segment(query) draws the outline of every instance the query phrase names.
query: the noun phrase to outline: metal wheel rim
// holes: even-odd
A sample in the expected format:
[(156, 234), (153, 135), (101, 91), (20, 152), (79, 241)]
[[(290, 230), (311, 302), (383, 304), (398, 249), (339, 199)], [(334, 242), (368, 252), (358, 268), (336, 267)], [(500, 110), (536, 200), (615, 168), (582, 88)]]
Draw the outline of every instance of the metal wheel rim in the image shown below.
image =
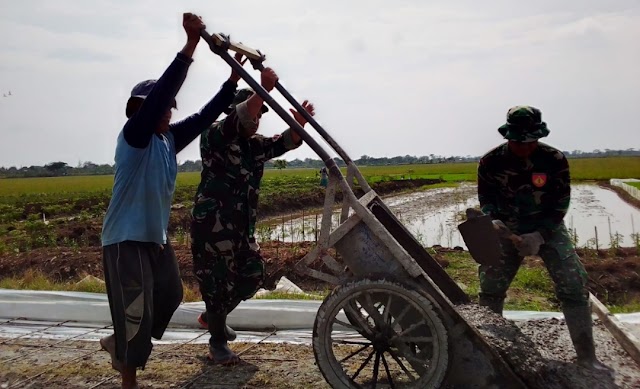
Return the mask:
[[(421, 301), (407, 289), (403, 291), (396, 285), (390, 287), (382, 283), (374, 283), (366, 288), (362, 288), (353, 294), (342, 296), (325, 317), (331, 322), (321, 324), (318, 332), (329, 357), (329, 363), (337, 376), (342, 376), (343, 383), (355, 388), (396, 388), (423, 387), (442, 365), (437, 359), (444, 358), (444, 365), (447, 359), (446, 334), (442, 323), (430, 306)], [(350, 339), (340, 339), (333, 336), (335, 324), (352, 331), (359, 330), (360, 335)], [(353, 307), (354, 302), (360, 309), (359, 322), (360, 326), (355, 326), (347, 320), (339, 319), (340, 312), (349, 312), (352, 316), (359, 314)], [(345, 362), (363, 354), (367, 354), (359, 367), (345, 369)], [(354, 350), (345, 356), (341, 353), (336, 354), (335, 344), (353, 346)], [(420, 321), (408, 325), (402, 315), (406, 317), (408, 313), (419, 314)], [(392, 315), (393, 304), (403, 301), (406, 305), (398, 315)], [(358, 380), (369, 365), (372, 367), (370, 380)], [(409, 344), (427, 344), (431, 347), (409, 347)], [(416, 336), (411, 333), (418, 329), (423, 336)], [(402, 378), (411, 378), (409, 383), (401, 383)], [(385, 295), (385, 302), (378, 301)], [(420, 364), (425, 366), (420, 372)], [(397, 369), (391, 369), (393, 364)], [(398, 374), (398, 367), (402, 373)]]

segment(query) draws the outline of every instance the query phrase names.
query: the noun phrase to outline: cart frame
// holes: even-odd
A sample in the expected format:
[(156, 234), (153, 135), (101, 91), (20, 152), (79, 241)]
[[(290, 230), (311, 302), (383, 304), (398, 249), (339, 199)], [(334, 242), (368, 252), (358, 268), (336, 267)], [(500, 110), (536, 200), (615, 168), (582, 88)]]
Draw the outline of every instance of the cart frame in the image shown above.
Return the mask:
[[(240, 76), (307, 144), (323, 161), (329, 172), (329, 181), (326, 191), (318, 244), (295, 266), (298, 272), (335, 285), (334, 293), (358, 280), (370, 278), (376, 287), (380, 287), (380, 277), (406, 284), (406, 291), (412, 293), (416, 291), (427, 299), (448, 332), (448, 363), (446, 375), (443, 379), (443, 385), (477, 385), (488, 388), (525, 388), (524, 384), (494, 348), (456, 311), (455, 306), (470, 303), (469, 297), (401, 223), (367, 182), (351, 158), (326, 131), (295, 99), (278, 80), (274, 88), (298, 111), (347, 165), (345, 177), (331, 156), (279, 103), (229, 54), (228, 50), (245, 54), (255, 70), (263, 71), (265, 57), (260, 51), (232, 41), (228, 34), (209, 34), (203, 30), (201, 35), (214, 53), (218, 55), (237, 72)], [(343, 194), (338, 227), (333, 229), (332, 220), (338, 189)], [(317, 261), (322, 261), (328, 271), (315, 270), (310, 265)], [(331, 385), (340, 386), (345, 384), (330, 380), (319, 362), (322, 373)], [(314, 351), (318, 360), (315, 337), (323, 338), (322, 334), (314, 329)], [(340, 257), (341, 261), (329, 255), (329, 248), (335, 248)], [(316, 318), (316, 326), (323, 326), (324, 316)], [(356, 183), (363, 192), (359, 198), (355, 193)], [(321, 343), (324, 339), (317, 339)]]

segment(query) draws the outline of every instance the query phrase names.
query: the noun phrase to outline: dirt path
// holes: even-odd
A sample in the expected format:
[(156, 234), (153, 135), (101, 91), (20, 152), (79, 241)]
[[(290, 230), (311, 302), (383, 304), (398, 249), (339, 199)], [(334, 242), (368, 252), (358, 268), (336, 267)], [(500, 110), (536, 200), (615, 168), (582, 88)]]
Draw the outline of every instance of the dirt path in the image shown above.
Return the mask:
[[(613, 370), (611, 374), (594, 373), (574, 365), (575, 354), (563, 320), (549, 319), (513, 323), (476, 306), (466, 306), (459, 310), (503, 356), (516, 372), (531, 389), (565, 389), (582, 388), (595, 389), (640, 388), (640, 370), (598, 321), (594, 324), (598, 358)], [(205, 358), (206, 344), (167, 344), (155, 345), (146, 369), (138, 374), (143, 388), (295, 388), (324, 389), (329, 387), (316, 366), (312, 346), (299, 344), (243, 343), (231, 343), (232, 348), (241, 355), (246, 363), (233, 367), (221, 367), (210, 364)], [(0, 339), (0, 388), (117, 388), (117, 378), (110, 366), (108, 354), (99, 350), (98, 342), (27, 339), (12, 340)]]
[[(311, 346), (267, 343), (259, 344), (233, 343), (232, 348), (237, 352), (241, 352), (245, 363), (234, 367), (223, 367), (210, 364), (205, 357), (207, 345), (155, 345), (145, 371), (138, 374), (142, 388), (261, 388), (322, 389), (329, 388), (316, 366)], [(20, 341), (21, 346), (0, 345), (0, 387), (5, 388), (13, 387), (34, 389), (55, 388), (90, 388), (111, 389), (118, 388), (115, 372), (111, 369), (108, 354), (98, 350), (98, 342), (66, 342), (59, 347), (41, 348), (53, 341)]]

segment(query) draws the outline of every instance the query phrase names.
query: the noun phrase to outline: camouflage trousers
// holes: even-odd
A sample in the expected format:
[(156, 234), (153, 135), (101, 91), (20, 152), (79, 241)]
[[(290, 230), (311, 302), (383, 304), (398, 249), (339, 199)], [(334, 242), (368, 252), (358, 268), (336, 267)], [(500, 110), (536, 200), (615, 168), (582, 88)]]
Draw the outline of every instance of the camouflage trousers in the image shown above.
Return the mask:
[(193, 258), (193, 269), (195, 277), (198, 281), (201, 294), (208, 311), (217, 314), (225, 314), (231, 311), (241, 301), (251, 298), (264, 283), (265, 275), (265, 263), (262, 257), (258, 252), (249, 249), (247, 236), (230, 227), (232, 223), (220, 223), (220, 218), (216, 217), (217, 222), (213, 223), (207, 219), (199, 221), (193, 220), (191, 224), (191, 247)]
[[(588, 306), (589, 301), (588, 291), (586, 287), (587, 279), (587, 273), (577, 254), (573, 243), (563, 223), (540, 248), (539, 255), (542, 259), (555, 285), (556, 296), (564, 307)], [(480, 298), (486, 301), (502, 301), (522, 262), (523, 257), (519, 256), (517, 250), (509, 240), (504, 240), (502, 244), (503, 255), (500, 265), (487, 266), (482, 264), (479, 269), (480, 289)]]

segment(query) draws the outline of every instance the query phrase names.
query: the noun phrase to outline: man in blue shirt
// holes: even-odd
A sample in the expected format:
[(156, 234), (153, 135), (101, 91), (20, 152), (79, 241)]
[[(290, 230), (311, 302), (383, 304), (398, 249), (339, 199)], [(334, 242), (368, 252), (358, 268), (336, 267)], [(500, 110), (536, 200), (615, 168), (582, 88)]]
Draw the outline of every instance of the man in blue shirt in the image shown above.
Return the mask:
[(115, 156), (115, 177), (112, 197), (104, 221), (102, 235), (104, 273), (115, 334), (101, 339), (101, 346), (111, 354), (113, 368), (122, 374), (122, 388), (137, 388), (136, 369), (145, 367), (152, 348), (151, 337), (160, 339), (183, 296), (182, 284), (175, 254), (167, 237), (167, 229), (177, 173), (176, 155), (214, 122), (233, 100), (239, 77), (234, 71), (218, 93), (198, 112), (178, 122), (170, 124), (171, 109), (176, 107), (175, 98), (185, 79), (204, 25), (200, 17), (186, 12), (183, 16), (183, 24), (188, 42), (159, 79), (140, 82), (133, 89), (126, 108), (127, 121), (118, 137)]

